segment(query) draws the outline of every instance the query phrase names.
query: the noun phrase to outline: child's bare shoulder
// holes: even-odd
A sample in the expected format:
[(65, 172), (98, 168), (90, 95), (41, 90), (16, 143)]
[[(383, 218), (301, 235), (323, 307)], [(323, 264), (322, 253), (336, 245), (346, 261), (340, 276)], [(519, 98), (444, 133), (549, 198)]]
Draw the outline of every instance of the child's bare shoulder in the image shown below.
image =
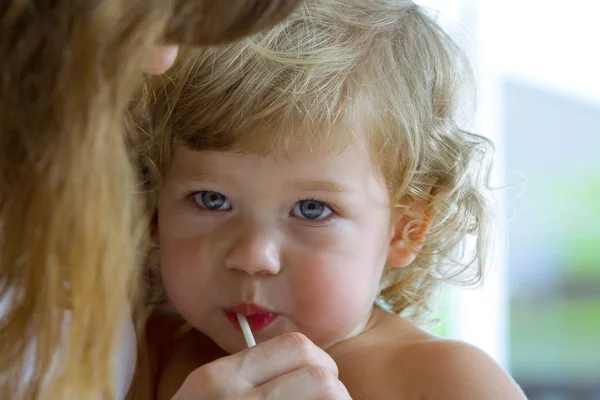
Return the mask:
[(491, 357), (481, 350), (473, 346), (462, 342), (439, 338), (420, 329), (408, 321), (390, 315), (370, 332), (365, 332), (361, 340), (352, 345), (355, 349), (336, 357), (342, 380), (350, 390), (354, 399), (376, 399), (405, 398), (461, 400), (478, 399), (502, 400), (527, 399), (516, 383)]
[[(396, 371), (407, 377), (405, 381), (409, 383), (408, 391), (419, 395), (418, 398), (429, 399), (443, 398), (448, 400), (455, 399), (496, 399), (500, 400), (525, 399), (524, 394), (515, 382), (488, 354), (476, 347), (462, 342), (444, 339), (436, 338), (397, 346), (397, 353), (398, 357), (389, 359), (388, 371)], [(390, 380), (393, 374), (389, 375)]]

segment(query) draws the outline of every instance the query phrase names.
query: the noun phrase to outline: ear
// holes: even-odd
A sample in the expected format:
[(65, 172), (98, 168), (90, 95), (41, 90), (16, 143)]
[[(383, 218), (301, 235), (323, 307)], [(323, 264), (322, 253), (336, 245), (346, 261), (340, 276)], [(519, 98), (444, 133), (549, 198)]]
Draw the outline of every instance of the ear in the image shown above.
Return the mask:
[(418, 200), (413, 200), (395, 211), (396, 215), (392, 216), (391, 231), (391, 236), (387, 261), (387, 265), (392, 268), (402, 268), (407, 266), (413, 262), (424, 244), (425, 236), (430, 224), (430, 215), (427, 208), (428, 202), (423, 199)]

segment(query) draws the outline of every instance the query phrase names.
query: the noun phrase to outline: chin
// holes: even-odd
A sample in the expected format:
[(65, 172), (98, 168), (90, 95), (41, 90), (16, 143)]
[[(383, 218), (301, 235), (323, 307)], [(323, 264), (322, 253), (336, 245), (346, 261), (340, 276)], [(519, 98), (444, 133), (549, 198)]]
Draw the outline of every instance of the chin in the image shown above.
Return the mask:
[(224, 338), (226, 337), (215, 338), (211, 337), (211, 339), (218, 347), (224, 351), (229, 354), (233, 354), (241, 351), (247, 348), (247, 345), (241, 333), (240, 334), (240, 339), (235, 339), (230, 337)]

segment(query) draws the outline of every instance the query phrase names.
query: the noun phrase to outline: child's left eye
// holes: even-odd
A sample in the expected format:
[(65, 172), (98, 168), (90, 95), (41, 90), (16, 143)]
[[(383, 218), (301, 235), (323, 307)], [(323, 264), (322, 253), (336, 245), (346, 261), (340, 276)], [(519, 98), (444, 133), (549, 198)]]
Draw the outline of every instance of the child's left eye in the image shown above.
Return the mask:
[(201, 208), (213, 211), (225, 211), (231, 209), (231, 205), (229, 199), (221, 193), (212, 191), (200, 191), (193, 194), (192, 197), (195, 203)]
[(322, 220), (330, 216), (333, 212), (327, 205), (321, 202), (314, 200), (302, 200), (297, 203), (294, 207), (291, 212), (293, 216), (304, 219), (309, 220)]

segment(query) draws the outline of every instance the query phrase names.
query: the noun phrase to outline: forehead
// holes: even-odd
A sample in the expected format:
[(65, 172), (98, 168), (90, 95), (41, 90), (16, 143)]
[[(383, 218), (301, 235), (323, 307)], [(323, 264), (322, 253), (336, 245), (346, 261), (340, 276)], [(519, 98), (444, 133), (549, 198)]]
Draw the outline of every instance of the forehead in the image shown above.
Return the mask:
[[(233, 146), (227, 150), (203, 149), (194, 149), (183, 142), (178, 142), (174, 150), (174, 157), (171, 167), (173, 173), (194, 173), (201, 170), (204, 175), (208, 172), (212, 175), (218, 174), (223, 175), (238, 169), (253, 174), (288, 176), (299, 175), (348, 175), (345, 173), (364, 175), (374, 172), (369, 139), (367, 135), (362, 132), (348, 132), (339, 127), (324, 134), (318, 134), (311, 132), (302, 132), (286, 141), (273, 142), (269, 151), (258, 152), (243, 146)], [(265, 135), (265, 132), (248, 132), (248, 137)]]
[(359, 137), (341, 139), (332, 135), (312, 140), (292, 140), (274, 144), (267, 150), (256, 151), (240, 146), (234, 146), (230, 149), (225, 150), (203, 149), (194, 149), (179, 141), (175, 146), (172, 167), (176, 169), (195, 168), (208, 168), (219, 170), (227, 165), (246, 164), (249, 168), (251, 163), (258, 168), (261, 164), (300, 166), (308, 167), (322, 165), (344, 165), (363, 161), (370, 162), (370, 152), (368, 147)]
[(295, 116), (276, 119), (271, 118), (238, 124), (232, 123), (225, 129), (209, 126), (198, 129), (187, 129), (175, 132), (175, 136), (180, 143), (193, 150), (208, 150), (265, 155), (283, 155), (296, 152), (304, 153), (307, 149), (316, 154), (324, 154), (337, 151), (348, 145), (353, 143), (358, 139), (367, 143), (362, 129), (357, 129), (354, 122), (344, 121), (331, 125), (327, 122), (322, 121), (318, 123)]
[(377, 132), (375, 121), (370, 118), (372, 112), (368, 104), (364, 104), (360, 109), (339, 119), (335, 122), (327, 120), (314, 120), (309, 117), (296, 115), (283, 115), (273, 118), (267, 118), (240, 125), (230, 124), (226, 130), (209, 128), (177, 132), (175, 136), (184, 146), (194, 150), (212, 150), (239, 153), (291, 158), (333, 154), (338, 154), (349, 146), (362, 148), (374, 155), (376, 148), (381, 141)]

